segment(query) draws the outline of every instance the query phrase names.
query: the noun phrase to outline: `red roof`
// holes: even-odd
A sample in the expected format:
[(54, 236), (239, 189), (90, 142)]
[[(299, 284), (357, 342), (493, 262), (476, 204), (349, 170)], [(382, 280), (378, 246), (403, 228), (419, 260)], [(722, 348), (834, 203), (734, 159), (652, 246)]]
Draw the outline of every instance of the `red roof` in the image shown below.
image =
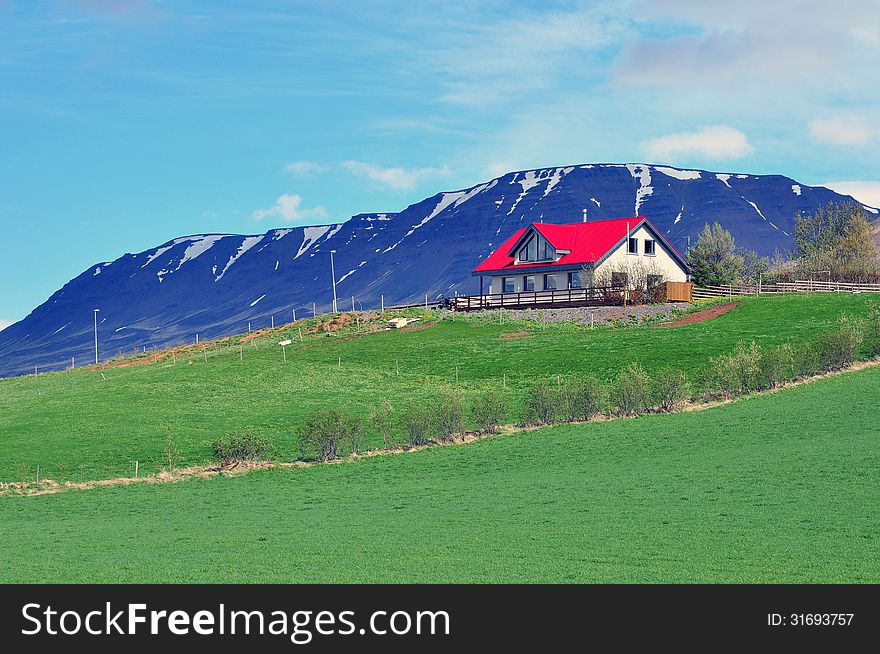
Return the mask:
[(519, 229), (484, 261), (474, 269), (473, 273), (578, 265), (597, 262), (601, 259), (626, 238), (628, 231), (632, 231), (643, 222), (647, 223), (655, 233), (684, 264), (684, 259), (644, 215), (608, 220), (562, 224), (534, 223), (530, 225), (550, 242), (557, 250), (567, 250), (571, 252), (562, 256), (557, 261), (544, 263), (526, 262), (515, 265), (511, 251), (529, 227)]

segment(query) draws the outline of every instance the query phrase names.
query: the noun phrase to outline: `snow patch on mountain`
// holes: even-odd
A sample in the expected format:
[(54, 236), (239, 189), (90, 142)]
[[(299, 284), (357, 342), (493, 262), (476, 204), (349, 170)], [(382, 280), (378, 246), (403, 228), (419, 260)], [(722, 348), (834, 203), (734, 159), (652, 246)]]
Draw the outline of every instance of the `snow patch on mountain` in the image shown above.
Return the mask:
[(384, 250), (383, 253), (393, 250), (416, 231), (448, 208), (454, 208), (463, 204), (478, 194), (493, 188), (497, 183), (499, 179), (494, 179), (489, 182), (475, 187), (467, 191), (463, 191), (447, 193), (443, 193), (440, 200), (429, 215), (427, 216), (405, 233), (403, 237), (395, 243)]
[(626, 167), (634, 179), (638, 179), (640, 185), (636, 192), (634, 214), (639, 216), (640, 208), (646, 197), (653, 194), (653, 188), (651, 185), (652, 180), (651, 178), (650, 167), (640, 164), (627, 164)]
[(701, 179), (701, 172), (693, 170), (684, 170), (673, 168), (657, 166), (653, 168), (656, 171), (673, 178), (683, 181)]
[(755, 209), (755, 210), (758, 214), (763, 220), (767, 221), (767, 219), (755, 203), (749, 200), (746, 201)]
[(266, 294), (264, 294), (252, 302), (250, 303), (250, 307), (253, 307), (257, 305), (260, 301), (266, 297)]
[(333, 226), (329, 225), (325, 225), (323, 226), (315, 226), (305, 227), (303, 230), (303, 241), (297, 253), (294, 257), (294, 260), (298, 258), (312, 247), (318, 239), (319, 239), (329, 232)]
[(802, 192), (801, 186), (796, 184), (795, 184), (791, 186), (791, 188), (794, 194), (800, 196)]
[(245, 253), (260, 242), (263, 238), (263, 236), (244, 237), (243, 242), (235, 254), (231, 256), (227, 263), (219, 275), (215, 278), (215, 282), (219, 282), (232, 265)]
[(728, 188), (732, 189), (731, 185), (730, 185), (728, 180), (733, 176), (729, 174), (725, 174), (719, 173), (715, 175), (717, 179), (721, 181)]
[(564, 168), (555, 168), (549, 180), (547, 186), (542, 197), (547, 197), (552, 190), (562, 179), (566, 175), (574, 170), (574, 167), (568, 167)]

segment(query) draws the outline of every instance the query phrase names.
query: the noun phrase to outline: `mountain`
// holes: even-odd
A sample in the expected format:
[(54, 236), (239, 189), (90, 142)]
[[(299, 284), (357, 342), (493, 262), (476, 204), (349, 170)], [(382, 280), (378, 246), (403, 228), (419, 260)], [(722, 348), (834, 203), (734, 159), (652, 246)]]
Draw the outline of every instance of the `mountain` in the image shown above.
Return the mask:
[(291, 319), (294, 308), (299, 316), (311, 315), (312, 305), (325, 312), (332, 304), (329, 251), (334, 249), (339, 308), (350, 307), (353, 295), (358, 308), (378, 308), (382, 294), (387, 304), (420, 301), (427, 295), (477, 294), (480, 282), (469, 274), (474, 266), (519, 227), (530, 222), (566, 223), (580, 220), (585, 207), (593, 220), (642, 214), (648, 216), (683, 251), (690, 236), (694, 241), (705, 223), (717, 220), (733, 233), (738, 245), (765, 254), (791, 247), (794, 217), (832, 201), (852, 200), (823, 187), (809, 187), (784, 176), (717, 173), (644, 164), (590, 164), (514, 172), (461, 191), (439, 193), (396, 213), (359, 214), (340, 224), (279, 229), (252, 236), (212, 234), (181, 237), (152, 249), (94, 265), (60, 289), (23, 320), (0, 332), (0, 377), (65, 367), (74, 355), (78, 365), (93, 361), (93, 308), (100, 308), (98, 327), (101, 359), (137, 349), (194, 341), (196, 333), (205, 339), (269, 325), (272, 315), (280, 323)]

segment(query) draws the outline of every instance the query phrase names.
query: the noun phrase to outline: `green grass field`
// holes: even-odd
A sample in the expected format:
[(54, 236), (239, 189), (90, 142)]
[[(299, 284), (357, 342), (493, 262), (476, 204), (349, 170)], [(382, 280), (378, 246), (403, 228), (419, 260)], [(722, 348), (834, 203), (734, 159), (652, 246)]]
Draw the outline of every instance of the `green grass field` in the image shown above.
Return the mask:
[[(99, 371), (90, 369), (0, 381), (0, 481), (33, 480), (38, 464), (43, 478), (62, 480), (97, 479), (132, 475), (136, 459), (145, 475), (158, 470), (169, 431), (181, 453), (180, 465), (209, 463), (211, 441), (232, 431), (248, 431), (271, 438), (281, 459), (294, 457), (294, 432), (307, 411), (330, 405), (365, 414), (383, 398), (389, 398), (396, 408), (435, 400), (442, 387), (454, 382), (458, 367), (459, 384), (465, 393), (501, 386), (506, 376), (515, 420), (524, 388), (538, 379), (586, 372), (608, 379), (632, 360), (640, 361), (649, 372), (666, 366), (691, 370), (706, 363), (709, 356), (729, 352), (739, 340), (771, 344), (811, 337), (833, 325), (839, 313), (863, 315), (876, 299), (863, 295), (826, 295), (747, 298), (736, 310), (708, 322), (662, 330), (650, 325), (595, 329), (520, 323), (495, 324), (493, 320), (444, 320), (425, 330), (384, 332), (357, 338), (309, 338), (300, 345), (294, 328), (288, 332), (296, 341), (287, 351), (287, 364), (275, 342), (283, 337), (283, 330), (244, 352), (244, 362), (240, 362), (238, 348), (210, 352), (206, 363), (199, 355), (173, 365), (156, 364)], [(530, 337), (501, 340), (505, 332), (529, 330)], [(377, 435), (368, 435), (367, 446), (378, 444)]]
[[(880, 368), (870, 368), (700, 411), (550, 428), (479, 441), (468, 446), (444, 447), (305, 469), (276, 469), (239, 476), (161, 485), (141, 484), (34, 497), (0, 496), (4, 546), (0, 551), (0, 582), (880, 582)], [(744, 329), (741, 315), (730, 315), (731, 324)], [(351, 352), (361, 346), (354, 342), (334, 351)], [(455, 326), (448, 333), (453, 340), (466, 328)], [(420, 339), (417, 333), (388, 338)], [(758, 302), (742, 311), (763, 310)]]

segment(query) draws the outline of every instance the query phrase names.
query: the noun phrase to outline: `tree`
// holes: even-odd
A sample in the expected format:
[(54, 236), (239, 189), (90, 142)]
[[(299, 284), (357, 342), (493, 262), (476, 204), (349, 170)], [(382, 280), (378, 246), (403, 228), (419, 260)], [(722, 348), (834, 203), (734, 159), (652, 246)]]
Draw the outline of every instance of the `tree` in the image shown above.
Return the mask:
[(859, 204), (851, 202), (832, 203), (820, 208), (812, 215), (798, 215), (795, 220), (795, 252), (801, 273), (812, 274), (827, 271), (830, 276), (841, 278), (861, 277), (872, 272), (876, 272), (878, 255), (877, 243), (874, 239), (874, 227)]
[(712, 226), (706, 224), (696, 244), (690, 251), (688, 257), (692, 272), (692, 280), (699, 286), (705, 286), (731, 284), (738, 279), (743, 265), (743, 258), (737, 251), (733, 236), (716, 221)]
[(738, 277), (740, 282), (751, 284), (758, 282), (761, 277), (766, 275), (770, 269), (770, 261), (768, 257), (760, 257), (754, 250), (742, 250), (737, 251), (742, 260), (741, 268)]

